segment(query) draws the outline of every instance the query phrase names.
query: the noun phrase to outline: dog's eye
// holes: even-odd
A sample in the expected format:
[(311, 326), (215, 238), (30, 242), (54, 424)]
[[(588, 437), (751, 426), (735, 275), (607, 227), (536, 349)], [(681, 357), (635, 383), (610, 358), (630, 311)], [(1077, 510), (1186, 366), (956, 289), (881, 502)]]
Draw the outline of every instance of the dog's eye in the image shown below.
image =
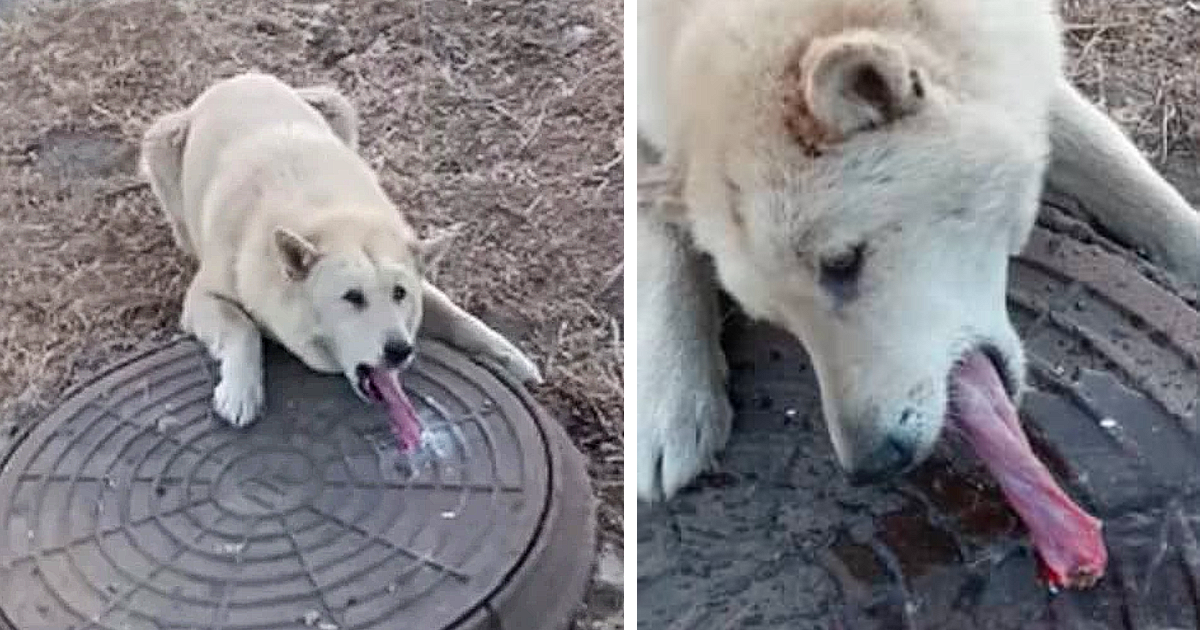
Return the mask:
[(358, 289), (349, 289), (342, 295), (342, 299), (358, 308), (365, 306), (366, 301), (363, 292)]
[(402, 286), (396, 285), (393, 290), (392, 295), (394, 301), (399, 302), (403, 300), (407, 296), (407, 292)]
[(865, 257), (865, 245), (859, 244), (838, 254), (823, 258), (820, 265), (821, 281), (838, 284), (849, 283), (855, 281), (861, 273)]

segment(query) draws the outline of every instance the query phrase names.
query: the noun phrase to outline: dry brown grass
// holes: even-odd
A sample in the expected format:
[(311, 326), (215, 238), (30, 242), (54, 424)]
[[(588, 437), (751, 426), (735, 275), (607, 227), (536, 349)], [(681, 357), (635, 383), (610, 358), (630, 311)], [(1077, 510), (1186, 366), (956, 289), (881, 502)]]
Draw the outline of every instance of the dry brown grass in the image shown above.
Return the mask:
[(1069, 54), (1068, 70), (1075, 83), (1114, 117), (1154, 161), (1162, 163), (1171, 158), (1187, 161), (1195, 172), (1194, 161), (1200, 153), (1200, 3), (1183, 0), (1062, 0), (1062, 8)]
[(0, 19), (0, 376), (0, 416), (36, 417), (67, 387), (128, 349), (175, 334), (180, 300), (192, 267), (176, 250), (147, 188), (134, 177), (135, 146), (151, 118), (187, 103), (214, 80), (251, 69), (271, 72), (294, 84), (334, 83), (353, 100), (363, 117), (363, 154), (379, 172), (385, 187), (414, 223), (427, 229), (465, 222), (465, 236), (437, 279), (460, 303), (512, 336), (543, 366), (549, 383), (535, 392), (590, 457), (602, 508), (602, 538), (620, 545), (622, 441), (621, 296), (621, 5), (615, 0), (460, 0), (333, 0), (323, 3), (238, 0), (100, 0), (77, 5), (51, 4)]

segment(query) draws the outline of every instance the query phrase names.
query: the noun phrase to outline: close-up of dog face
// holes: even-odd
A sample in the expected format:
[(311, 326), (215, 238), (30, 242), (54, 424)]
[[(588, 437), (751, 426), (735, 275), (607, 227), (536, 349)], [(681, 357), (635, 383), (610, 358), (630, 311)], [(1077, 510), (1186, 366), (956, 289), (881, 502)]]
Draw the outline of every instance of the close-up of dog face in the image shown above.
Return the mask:
[(919, 463), (930, 453), (954, 407), (951, 399), (957, 366), (974, 353), (986, 356), (1010, 399), (1019, 395), (1024, 375), (1023, 349), (1006, 313), (1007, 257), (1020, 251), (1032, 228), (1049, 151), (1044, 130), (1017, 123), (1010, 113), (942, 85), (922, 49), (867, 31), (851, 31), (812, 41), (773, 75), (740, 61), (752, 71), (709, 78), (718, 88), (681, 114), (673, 166), (680, 172), (686, 224), (697, 247), (711, 256), (722, 284), (750, 315), (773, 323), (796, 335), (810, 353), (820, 383), (824, 411), (838, 459), (854, 481), (879, 481)]
[(402, 238), (377, 238), (365, 249), (330, 246), (326, 249), (292, 232), (280, 229), (275, 234), (276, 245), (284, 263), (285, 271), (311, 312), (318, 331), (318, 345), (326, 349), (360, 397), (369, 400), (380, 400), (368, 375), (373, 369), (403, 370), (411, 364), (415, 356), (416, 338), (422, 317), (422, 277), (427, 266), (435, 263), (449, 238), (405, 244)]

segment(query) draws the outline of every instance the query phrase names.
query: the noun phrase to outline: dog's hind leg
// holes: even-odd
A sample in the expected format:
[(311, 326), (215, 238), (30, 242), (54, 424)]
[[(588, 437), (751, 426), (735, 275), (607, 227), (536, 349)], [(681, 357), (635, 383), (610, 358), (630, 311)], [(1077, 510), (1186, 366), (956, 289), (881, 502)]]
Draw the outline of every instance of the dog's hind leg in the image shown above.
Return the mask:
[(726, 444), (730, 430), (733, 412), (726, 392), (727, 367), (719, 341), (721, 323), (716, 282), (711, 267), (696, 254), (678, 228), (645, 211), (639, 211), (637, 227), (638, 266), (637, 361), (637, 486), (639, 498), (650, 501), (668, 498), (712, 464), (715, 454)]
[(261, 334), (253, 321), (241, 307), (215, 289), (214, 283), (207, 282), (202, 268), (189, 288), (185, 297), (181, 322), (182, 328), (199, 339), (219, 365), (220, 380), (213, 393), (213, 408), (221, 418), (238, 427), (247, 426), (256, 418), (264, 400), (263, 363)]
[(503, 336), (455, 304), (442, 292), (427, 280), (423, 285), (423, 316), (419, 335), (443, 341), (469, 354), (493, 360), (523, 382), (538, 384), (542, 382), (542, 376), (536, 365), (518, 348)]
[(326, 120), (339, 138), (352, 148), (357, 149), (358, 145), (358, 131), (359, 123), (357, 113), (350, 101), (333, 88), (324, 86), (315, 86), (297, 89), (299, 96), (318, 111)]
[(1088, 101), (1074, 88), (1063, 81), (1056, 92), (1051, 117), (1052, 156), (1047, 178), (1051, 186), (1080, 200), (1087, 212), (1114, 236), (1130, 245), (1143, 247), (1154, 260), (1180, 275), (1182, 279), (1200, 286), (1200, 214), (1158, 173), (1114, 122)]
[(143, 136), (139, 166), (142, 176), (148, 179), (152, 190), (159, 200), (177, 245), (190, 255), (196, 255), (196, 249), (188, 235), (185, 221), (181, 178), (183, 152), (189, 127), (190, 113), (187, 109), (163, 115), (151, 125)]

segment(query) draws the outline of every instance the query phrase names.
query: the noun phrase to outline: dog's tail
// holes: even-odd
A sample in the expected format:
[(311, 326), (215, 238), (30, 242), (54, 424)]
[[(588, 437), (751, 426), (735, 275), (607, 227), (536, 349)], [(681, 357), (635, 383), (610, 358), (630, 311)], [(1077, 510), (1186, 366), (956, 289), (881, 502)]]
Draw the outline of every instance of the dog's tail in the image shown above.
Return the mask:
[(140, 175), (148, 180), (152, 190), (159, 200), (177, 243), (188, 255), (195, 255), (196, 249), (188, 234), (185, 219), (181, 178), (183, 153), (190, 125), (190, 110), (181, 110), (161, 116), (147, 130), (143, 136), (139, 166)]
[(324, 117), (337, 136), (351, 148), (357, 150), (358, 146), (358, 129), (359, 123), (357, 113), (350, 101), (333, 87), (325, 86), (313, 86), (296, 89), (297, 94)]

